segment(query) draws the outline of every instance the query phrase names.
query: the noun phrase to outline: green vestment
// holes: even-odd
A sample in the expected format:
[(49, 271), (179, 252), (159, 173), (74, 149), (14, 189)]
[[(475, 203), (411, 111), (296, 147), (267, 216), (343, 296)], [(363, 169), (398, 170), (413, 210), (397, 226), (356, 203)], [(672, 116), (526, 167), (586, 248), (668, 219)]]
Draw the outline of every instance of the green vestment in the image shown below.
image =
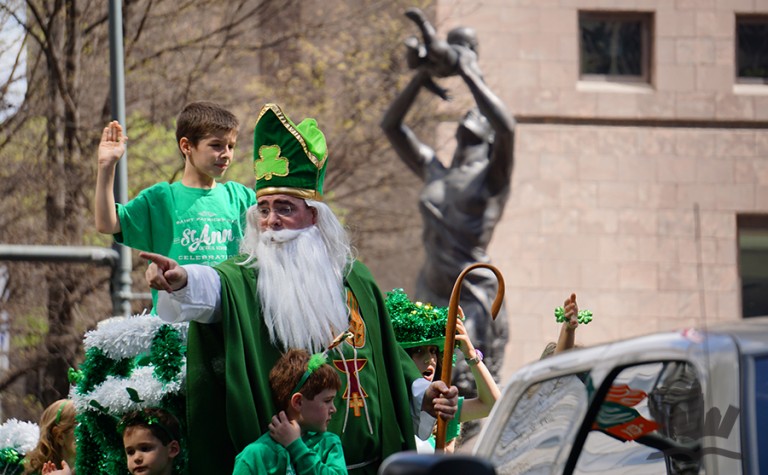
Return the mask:
[(337, 435), (327, 432), (318, 433), (314, 432), (309, 432), (285, 447), (274, 441), (268, 433), (263, 434), (258, 440), (248, 445), (236, 458), (233, 475), (342, 475), (347, 473), (341, 441)]
[[(187, 413), (189, 437), (189, 465), (191, 474), (231, 473), (236, 455), (265, 432), (272, 416), (276, 413), (268, 382), (269, 373), (282, 351), (270, 343), (268, 331), (262, 320), (256, 285), (257, 270), (236, 264), (244, 259), (239, 256), (215, 267), (221, 279), (221, 322), (214, 324), (191, 323), (188, 340), (187, 371)], [(413, 421), (409, 406), (411, 382), (422, 377), (410, 358), (396, 341), (381, 293), (367, 268), (356, 261), (345, 280), (350, 302), (350, 329), (355, 336), (341, 345), (344, 359), (335, 351), (329, 354), (329, 360), (339, 372), (342, 384), (335, 401), (338, 410), (329, 425), (329, 430), (341, 438), (347, 464), (352, 474), (375, 474), (383, 459), (395, 452), (414, 449)]]

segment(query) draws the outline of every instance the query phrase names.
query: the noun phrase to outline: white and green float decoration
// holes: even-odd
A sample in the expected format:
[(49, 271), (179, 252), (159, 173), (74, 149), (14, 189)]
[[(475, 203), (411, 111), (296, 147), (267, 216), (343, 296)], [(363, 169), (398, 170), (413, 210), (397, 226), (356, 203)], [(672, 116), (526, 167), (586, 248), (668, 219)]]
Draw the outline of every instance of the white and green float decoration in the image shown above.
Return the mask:
[(36, 447), (39, 439), (39, 428), (36, 423), (20, 421), (12, 418), (8, 420), (0, 426), (0, 475), (21, 475), (23, 472), (23, 460), (26, 455)]
[[(157, 317), (144, 314), (127, 318), (115, 317), (100, 322), (95, 330), (86, 333), (84, 340), (85, 358), (78, 371), (70, 370), (71, 391), (70, 396), (76, 407), (78, 424), (75, 431), (77, 447), (76, 469), (78, 473), (93, 475), (105, 475), (128, 474), (122, 439), (117, 427), (120, 418), (126, 413), (150, 407), (163, 408), (177, 417), (185, 434), (185, 407), (184, 382), (186, 371), (186, 358), (187, 324), (167, 324)], [(176, 458), (176, 473), (186, 473), (186, 440), (181, 440), (182, 456)]]

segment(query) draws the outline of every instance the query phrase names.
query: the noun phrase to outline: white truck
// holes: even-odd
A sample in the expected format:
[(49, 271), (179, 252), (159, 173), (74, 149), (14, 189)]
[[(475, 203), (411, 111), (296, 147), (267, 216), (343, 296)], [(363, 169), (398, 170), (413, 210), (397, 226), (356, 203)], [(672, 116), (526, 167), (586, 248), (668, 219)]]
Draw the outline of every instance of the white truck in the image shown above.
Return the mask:
[(757, 317), (706, 328), (660, 333), (568, 352), (527, 365), (515, 373), (504, 389), (476, 442), (471, 456), (397, 454), (384, 461), (379, 473), (383, 475), (452, 474), (726, 474), (768, 474), (768, 317)]

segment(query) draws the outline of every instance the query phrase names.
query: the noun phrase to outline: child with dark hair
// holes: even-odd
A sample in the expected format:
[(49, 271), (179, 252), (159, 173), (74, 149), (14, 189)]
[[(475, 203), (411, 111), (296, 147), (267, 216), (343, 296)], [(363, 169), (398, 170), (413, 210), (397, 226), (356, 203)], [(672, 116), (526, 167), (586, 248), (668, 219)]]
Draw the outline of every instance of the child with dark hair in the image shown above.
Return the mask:
[(180, 428), (178, 420), (171, 413), (159, 408), (146, 408), (142, 410), (130, 412), (123, 417), (118, 427), (122, 432), (124, 448), (126, 453), (128, 469), (131, 474), (154, 475), (172, 475), (174, 471), (174, 460), (180, 453)]
[(335, 412), (334, 399), (341, 385), (337, 371), (327, 363), (327, 351), (310, 356), (306, 350), (291, 349), (280, 358), (269, 373), (269, 384), (278, 411), (268, 426), (268, 432), (246, 447), (236, 458), (233, 475), (258, 474), (346, 474), (347, 470), (340, 438), (335, 434), (327, 432), (328, 423)]
[[(51, 404), (42, 413), (39, 425), (40, 435), (37, 446), (27, 454), (24, 463), (24, 475), (35, 474), (72, 473), (71, 467), (73, 467), (76, 453), (74, 432), (75, 422), (75, 410), (74, 405), (69, 399), (62, 399)], [(61, 471), (57, 470), (61, 466)]]

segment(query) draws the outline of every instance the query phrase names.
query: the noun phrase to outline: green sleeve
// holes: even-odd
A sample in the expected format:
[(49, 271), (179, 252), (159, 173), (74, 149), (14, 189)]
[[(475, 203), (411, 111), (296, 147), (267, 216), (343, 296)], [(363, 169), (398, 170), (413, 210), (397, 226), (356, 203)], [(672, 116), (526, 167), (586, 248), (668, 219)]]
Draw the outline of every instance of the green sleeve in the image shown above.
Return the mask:
[(243, 458), (238, 457), (235, 462), (234, 470), (232, 475), (254, 475), (258, 474), (257, 467), (252, 465), (253, 460), (247, 460)]
[(280, 457), (271, 446), (276, 443), (260, 439), (245, 448), (236, 458), (232, 475), (261, 475), (285, 473), (285, 465), (280, 463)]
[(311, 448), (300, 438), (293, 442), (286, 448), (288, 452), (292, 463), (298, 475), (338, 475), (347, 474), (347, 470), (340, 438), (334, 434), (327, 432), (322, 434), (317, 434), (320, 438)]
[(159, 247), (158, 242), (163, 242), (172, 238), (172, 211), (169, 204), (171, 193), (169, 183), (161, 182), (141, 191), (135, 198), (124, 204), (116, 204), (117, 217), (121, 227), (121, 232), (114, 235), (116, 241), (129, 247), (143, 251), (160, 253), (166, 256), (170, 242), (166, 243), (163, 247)]

